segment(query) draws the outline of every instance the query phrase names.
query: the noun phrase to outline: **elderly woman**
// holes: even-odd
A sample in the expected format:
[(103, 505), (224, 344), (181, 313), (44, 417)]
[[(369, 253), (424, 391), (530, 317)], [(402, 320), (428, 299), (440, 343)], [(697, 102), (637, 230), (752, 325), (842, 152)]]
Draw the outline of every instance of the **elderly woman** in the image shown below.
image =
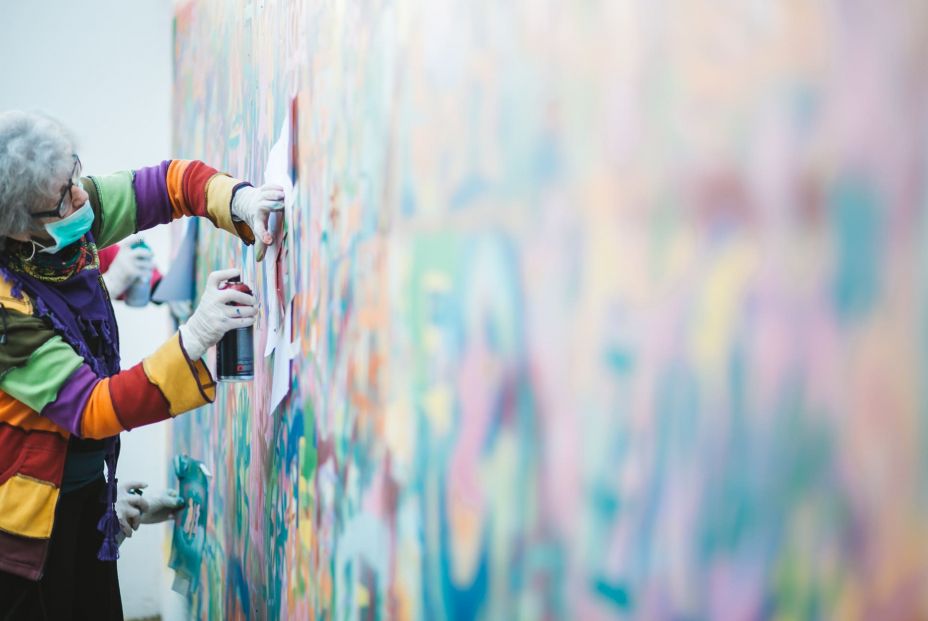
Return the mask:
[(138, 523), (140, 504), (118, 493), (115, 472), (120, 432), (165, 420), (214, 401), (215, 383), (200, 357), (229, 330), (253, 324), (256, 308), (254, 297), (218, 286), (239, 273), (232, 269), (210, 274), (202, 300), (187, 323), (150, 356), (130, 369), (120, 371), (119, 338), (109, 295), (99, 272), (98, 251), (132, 234), (184, 216), (198, 216), (252, 244), (260, 261), (264, 245), (273, 242), (267, 230), (268, 212), (282, 208), (283, 192), (278, 186), (255, 188), (197, 161), (170, 160), (156, 166), (104, 176), (84, 176), (72, 135), (56, 121), (38, 114), (10, 112), (0, 114), (0, 478), (0, 609), (10, 618), (123, 618), (115, 562), (120, 521)]

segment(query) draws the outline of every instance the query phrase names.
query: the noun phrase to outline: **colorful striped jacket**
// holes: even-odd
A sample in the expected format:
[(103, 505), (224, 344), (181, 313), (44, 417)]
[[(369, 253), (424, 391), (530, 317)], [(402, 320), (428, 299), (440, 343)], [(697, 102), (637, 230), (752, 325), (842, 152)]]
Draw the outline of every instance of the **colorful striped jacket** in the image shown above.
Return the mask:
[[(98, 376), (78, 353), (53, 328), (51, 322), (36, 310), (41, 305), (0, 277), (0, 302), (3, 308), (6, 336), (0, 352), (0, 569), (35, 581), (42, 576), (70, 437), (105, 439), (123, 431), (164, 420), (214, 401), (215, 383), (202, 360), (189, 360), (178, 333), (138, 365), (108, 377)], [(215, 225), (253, 244), (253, 234), (246, 224), (232, 221), (231, 200), (241, 182), (196, 161), (172, 160), (158, 166), (82, 180), (96, 215), (92, 235), (101, 249), (135, 233), (186, 215), (206, 217)], [(100, 295), (107, 297), (101, 281)]]

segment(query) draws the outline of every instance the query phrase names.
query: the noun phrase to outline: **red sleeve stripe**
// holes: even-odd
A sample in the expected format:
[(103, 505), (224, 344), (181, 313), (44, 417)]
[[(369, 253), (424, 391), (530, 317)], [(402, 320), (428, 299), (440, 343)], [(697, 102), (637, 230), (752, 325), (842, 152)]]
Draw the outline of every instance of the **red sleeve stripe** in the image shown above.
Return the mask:
[(215, 224), (207, 209), (207, 203), (206, 188), (210, 178), (217, 174), (217, 170), (199, 161), (192, 161), (184, 171), (182, 185), (184, 200), (192, 215), (209, 218)]
[(110, 393), (114, 408), (119, 419), (127, 429), (131, 429), (164, 420), (171, 417), (168, 403), (161, 391), (150, 382), (140, 363), (110, 378)]

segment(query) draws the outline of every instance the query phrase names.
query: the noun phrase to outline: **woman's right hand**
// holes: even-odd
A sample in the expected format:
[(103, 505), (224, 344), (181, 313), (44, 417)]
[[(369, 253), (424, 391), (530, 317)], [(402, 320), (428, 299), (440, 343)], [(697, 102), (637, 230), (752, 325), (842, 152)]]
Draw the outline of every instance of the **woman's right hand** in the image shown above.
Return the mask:
[(253, 296), (234, 289), (219, 289), (219, 284), (241, 274), (237, 268), (212, 272), (207, 279), (205, 291), (199, 304), (188, 321), (180, 327), (181, 341), (188, 356), (192, 361), (201, 358), (209, 348), (218, 343), (225, 333), (231, 330), (254, 325), (257, 309), (257, 302)]

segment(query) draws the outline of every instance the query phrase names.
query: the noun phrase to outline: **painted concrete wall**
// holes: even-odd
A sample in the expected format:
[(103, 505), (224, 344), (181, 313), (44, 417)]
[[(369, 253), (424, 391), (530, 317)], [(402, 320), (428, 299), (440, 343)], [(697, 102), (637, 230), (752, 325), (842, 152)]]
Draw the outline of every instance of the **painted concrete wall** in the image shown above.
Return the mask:
[[(904, 619), (928, 617), (924, 585), (928, 554), (928, 397), (926, 393), (928, 198), (928, 8), (924, 1), (586, 0), (198, 0), (179, 9), (174, 122), (178, 151), (259, 181), (281, 126), (295, 113), (297, 195), (289, 215), (290, 284), (297, 349), (289, 397), (274, 411), (268, 397), (278, 353), (260, 362), (252, 386), (221, 386), (216, 406), (177, 422), (176, 449), (205, 461), (213, 474), (201, 590), (190, 602), (201, 618), (374, 619)], [(203, 233), (201, 272), (242, 261), (268, 310), (276, 301), (273, 269), (254, 266), (241, 244), (223, 233)], [(267, 312), (255, 330), (260, 350), (273, 317)]]

